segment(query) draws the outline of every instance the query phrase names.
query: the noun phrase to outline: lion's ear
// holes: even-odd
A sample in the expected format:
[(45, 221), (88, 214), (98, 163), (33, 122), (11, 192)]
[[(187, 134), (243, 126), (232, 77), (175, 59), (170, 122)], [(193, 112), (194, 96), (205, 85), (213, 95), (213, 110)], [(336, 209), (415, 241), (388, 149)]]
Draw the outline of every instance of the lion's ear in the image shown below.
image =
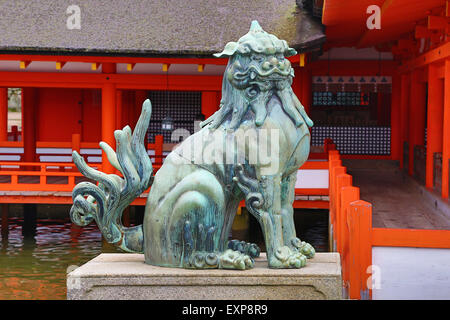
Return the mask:
[(297, 54), (297, 51), (296, 50), (292, 48), (288, 48), (285, 52), (285, 54), (284, 52), (285, 57), (289, 57)]
[(218, 53), (212, 54), (216, 57), (228, 56), (232, 56), (236, 51), (238, 47), (238, 43), (234, 42), (230, 42), (228, 43), (227, 43), (224, 49), (221, 53)]

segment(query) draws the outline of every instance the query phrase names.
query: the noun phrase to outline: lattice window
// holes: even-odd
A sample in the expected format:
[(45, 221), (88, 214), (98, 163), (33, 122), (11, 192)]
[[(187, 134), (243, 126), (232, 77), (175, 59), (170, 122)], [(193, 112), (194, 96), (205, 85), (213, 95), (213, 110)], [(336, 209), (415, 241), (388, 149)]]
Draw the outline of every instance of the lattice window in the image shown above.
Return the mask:
[(336, 145), (338, 150), (343, 154), (385, 155), (390, 155), (390, 136), (391, 132), (390, 127), (327, 127), (313, 126), (311, 131), (312, 143), (313, 146), (323, 145), (324, 138), (331, 138)]
[(313, 106), (368, 106), (370, 101), (369, 100), (369, 94), (360, 92), (331, 92), (317, 91), (313, 93)]
[[(195, 91), (150, 91), (148, 95), (152, 103), (152, 119), (151, 117), (148, 133), (148, 140), (150, 143), (154, 142), (154, 135), (164, 135), (164, 143), (172, 143), (171, 138), (172, 132), (178, 128), (183, 128), (188, 130), (190, 134), (194, 133), (194, 122), (197, 120), (201, 120), (201, 92)], [(173, 130), (162, 130), (162, 120), (170, 118), (173, 124)]]

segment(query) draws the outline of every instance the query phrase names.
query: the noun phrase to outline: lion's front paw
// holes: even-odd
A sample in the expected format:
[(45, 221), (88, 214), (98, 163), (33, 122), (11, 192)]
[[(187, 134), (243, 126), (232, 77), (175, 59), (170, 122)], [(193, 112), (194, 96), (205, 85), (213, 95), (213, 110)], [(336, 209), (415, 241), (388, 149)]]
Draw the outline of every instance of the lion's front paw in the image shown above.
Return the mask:
[(234, 250), (228, 249), (219, 257), (219, 268), (226, 269), (239, 269), (241, 270), (253, 268), (254, 264), (254, 260), (250, 256), (246, 255)]
[(228, 243), (228, 248), (234, 250), (234, 251), (238, 251), (244, 254), (246, 254), (253, 258), (256, 258), (260, 256), (260, 249), (256, 244), (252, 243), (248, 243), (244, 241), (234, 240), (230, 240)]
[(305, 266), (307, 258), (302, 253), (293, 251), (292, 249), (287, 246), (282, 246), (284, 247), (279, 248), (275, 251), (273, 256), (269, 258), (269, 268), (301, 268)]
[(302, 241), (298, 238), (294, 238), (291, 242), (294, 249), (302, 254), (308, 258), (313, 258), (315, 254), (315, 250), (313, 247), (313, 246), (306, 242)]

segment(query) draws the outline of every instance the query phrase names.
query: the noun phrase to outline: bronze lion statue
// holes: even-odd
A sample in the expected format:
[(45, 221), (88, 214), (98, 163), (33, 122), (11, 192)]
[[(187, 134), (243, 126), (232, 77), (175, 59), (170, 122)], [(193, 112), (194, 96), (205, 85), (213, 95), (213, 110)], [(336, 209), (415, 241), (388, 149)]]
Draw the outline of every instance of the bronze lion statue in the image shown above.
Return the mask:
[[(230, 42), (217, 57), (229, 56), (229, 61), (223, 77), (222, 96), (219, 110), (201, 124), (201, 129), (186, 139), (171, 152), (155, 175), (143, 143), (151, 114), (151, 103), (147, 99), (143, 104), (142, 112), (133, 134), (129, 127), (114, 132), (117, 143), (116, 152), (104, 142), (99, 143), (112, 165), (123, 174), (123, 178), (114, 174), (106, 174), (90, 168), (76, 151), (72, 155), (79, 170), (87, 177), (99, 181), (98, 185), (86, 182), (79, 183), (73, 190), (73, 204), (70, 214), (73, 222), (83, 226), (95, 220), (107, 241), (116, 245), (125, 251), (144, 253), (146, 263), (163, 267), (251, 269), (260, 251), (257, 245), (229, 239), (231, 227), (240, 202), (244, 199), (246, 208), (259, 222), (264, 235), (269, 268), (299, 268), (306, 265), (306, 259), (315, 256), (313, 247), (297, 238), (293, 218), (293, 206), (297, 170), (307, 160), (310, 146), (309, 128), (313, 125), (291, 87), (294, 72), (287, 57), (297, 53), (285, 41), (265, 32), (254, 20), (249, 32), (236, 42)], [(127, 228), (121, 224), (122, 211), (151, 184), (143, 225)]]

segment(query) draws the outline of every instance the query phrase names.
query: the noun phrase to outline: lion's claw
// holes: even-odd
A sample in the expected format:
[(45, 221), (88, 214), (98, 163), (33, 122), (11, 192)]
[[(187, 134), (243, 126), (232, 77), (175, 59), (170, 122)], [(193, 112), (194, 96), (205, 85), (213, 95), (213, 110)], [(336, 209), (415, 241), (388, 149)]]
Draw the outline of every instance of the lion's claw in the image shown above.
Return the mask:
[(228, 248), (234, 250), (234, 251), (238, 251), (244, 254), (246, 254), (253, 258), (255, 258), (259, 257), (260, 253), (260, 249), (256, 244), (252, 243), (248, 243), (244, 241), (234, 240), (230, 240), (228, 243)]
[(249, 256), (241, 253), (240, 252), (229, 249), (228, 249), (220, 256), (219, 261), (219, 268), (226, 269), (241, 269), (239, 270), (249, 269), (253, 268), (254, 264), (254, 260)]
[(301, 239), (295, 238), (291, 241), (293, 247), (297, 251), (301, 253), (309, 259), (314, 257), (315, 253), (315, 248), (314, 250), (313, 246), (306, 242), (299, 240)]
[(302, 253), (293, 251), (290, 247), (286, 246), (276, 249), (274, 255), (269, 260), (269, 268), (303, 268), (306, 264), (306, 257)]

